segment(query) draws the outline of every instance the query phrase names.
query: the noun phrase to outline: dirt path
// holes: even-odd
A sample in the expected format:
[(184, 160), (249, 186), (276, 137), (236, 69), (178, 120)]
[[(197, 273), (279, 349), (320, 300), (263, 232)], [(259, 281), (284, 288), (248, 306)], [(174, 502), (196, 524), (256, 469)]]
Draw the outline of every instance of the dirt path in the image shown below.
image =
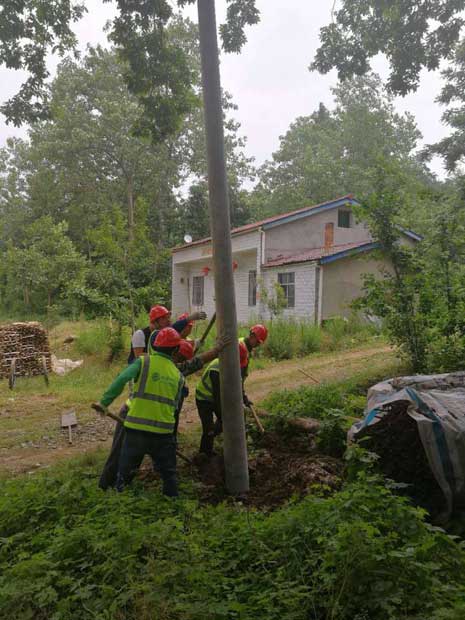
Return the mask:
[[(311, 384), (311, 380), (298, 371), (300, 367), (320, 381), (328, 381), (343, 380), (368, 367), (374, 371), (378, 368), (380, 372), (396, 362), (396, 356), (390, 347), (380, 347), (340, 352), (275, 363), (261, 370), (255, 370), (247, 380), (247, 393), (253, 402), (258, 402), (267, 396), (271, 391)], [(0, 474), (13, 475), (48, 467), (61, 460), (92, 452), (99, 447), (109, 448), (114, 423), (112, 420), (78, 416), (80, 424), (74, 434), (73, 445), (68, 445), (66, 432), (61, 433), (56, 431), (33, 441), (24, 441), (19, 445), (0, 448)], [(195, 428), (198, 424), (198, 418), (194, 400), (194, 387), (197, 379), (191, 380), (191, 393), (184, 406), (180, 428), (181, 432)], [(31, 396), (28, 400), (28, 410), (23, 411), (23, 415), (32, 415), (38, 400), (44, 398)], [(2, 420), (8, 418), (8, 411), (2, 411), (0, 419), (0, 434), (2, 431)]]

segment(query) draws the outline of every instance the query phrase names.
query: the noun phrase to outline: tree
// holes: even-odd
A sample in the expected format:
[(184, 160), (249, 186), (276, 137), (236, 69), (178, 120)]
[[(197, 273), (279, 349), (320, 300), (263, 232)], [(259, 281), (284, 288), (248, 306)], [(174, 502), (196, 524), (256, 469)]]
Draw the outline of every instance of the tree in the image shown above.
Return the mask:
[(394, 93), (403, 95), (418, 87), (421, 69), (436, 70), (443, 59), (448, 60), (452, 58), (465, 21), (462, 12), (465, 7), (465, 0), (340, 0), (341, 7), (333, 13), (331, 24), (322, 28), (320, 32), (321, 45), (310, 68), (325, 73), (336, 67), (340, 81), (366, 74), (370, 68), (370, 60), (380, 52), (386, 55), (391, 71), (387, 87)]
[(273, 214), (319, 202), (352, 192), (361, 197), (372, 191), (379, 159), (396, 161), (411, 176), (412, 186), (428, 178), (425, 168), (417, 159), (414, 153), (421, 135), (411, 114), (396, 114), (392, 99), (386, 92), (378, 76), (371, 74), (367, 76), (355, 78), (334, 88), (335, 106), (331, 111), (321, 103), (319, 109), (309, 116), (298, 118), (281, 139), (280, 148), (273, 156), (272, 161), (266, 162), (259, 174), (260, 182), (254, 196), (254, 206), (260, 216)]
[[(2, 265), (3, 293), (5, 306), (11, 310), (27, 310), (40, 313), (64, 298), (71, 287), (82, 281), (85, 273), (85, 259), (80, 255), (67, 235), (67, 227), (65, 223), (54, 224), (50, 217), (46, 216), (31, 224), (25, 231), (24, 242), (18, 245), (9, 242), (3, 257)], [(18, 287), (21, 291), (23, 298), (18, 298)]]
[[(145, 113), (139, 117), (136, 127), (139, 133), (148, 134), (157, 142), (178, 131), (185, 115), (196, 105), (195, 78), (183, 47), (176, 44), (167, 34), (167, 28), (177, 18), (170, 0), (115, 0), (119, 11), (113, 22), (110, 36), (125, 67), (124, 75), (128, 88), (140, 102)], [(69, 0), (56, 0), (52, 8), (37, 0), (6, 0), (2, 5), (0, 29), (0, 63), (9, 68), (26, 70), (28, 76), (19, 93), (1, 107), (8, 121), (17, 125), (46, 118), (50, 112), (46, 82), (49, 72), (45, 63), (49, 52), (61, 54), (76, 50), (76, 39), (71, 28), (73, 23), (80, 19), (86, 9), (85, 2), (73, 2)], [(229, 0), (227, 20), (220, 28), (225, 51), (238, 52), (246, 40), (244, 32), (245, 25), (258, 23), (259, 15), (254, 0)], [(196, 0), (177, 0), (176, 4), (181, 8)]]
[(443, 159), (448, 171), (454, 172), (459, 164), (465, 162), (465, 93), (464, 89), (465, 79), (465, 40), (456, 49), (452, 65), (442, 72), (445, 83), (438, 100), (442, 104), (450, 106), (442, 116), (443, 123), (452, 130), (451, 134), (434, 145), (430, 146), (428, 150), (430, 154), (439, 154)]

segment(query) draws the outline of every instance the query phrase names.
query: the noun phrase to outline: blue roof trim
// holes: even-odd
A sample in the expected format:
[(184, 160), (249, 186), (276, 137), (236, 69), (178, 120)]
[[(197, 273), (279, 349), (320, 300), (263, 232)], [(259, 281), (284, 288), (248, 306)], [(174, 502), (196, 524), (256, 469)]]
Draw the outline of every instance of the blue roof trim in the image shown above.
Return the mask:
[(311, 207), (307, 210), (304, 210), (298, 213), (291, 214), (287, 216), (284, 216), (278, 220), (262, 225), (263, 230), (265, 230), (284, 224), (288, 223), (322, 212), (335, 208), (347, 205), (352, 206), (361, 204), (357, 200), (349, 198), (343, 198), (333, 201), (332, 201), (317, 207)]
[(373, 250), (374, 249), (378, 249), (382, 246), (377, 242), (371, 242), (355, 248), (351, 248), (337, 253), (326, 257), (319, 259), (320, 264), (327, 264), (346, 257), (356, 254)]

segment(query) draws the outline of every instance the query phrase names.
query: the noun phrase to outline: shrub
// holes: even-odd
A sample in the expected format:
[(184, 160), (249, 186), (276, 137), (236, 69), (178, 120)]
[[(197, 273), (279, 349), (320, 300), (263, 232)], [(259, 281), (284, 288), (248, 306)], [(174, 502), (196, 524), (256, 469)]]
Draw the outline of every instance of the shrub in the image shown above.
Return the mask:
[(390, 492), (378, 478), (364, 475), (330, 498), (311, 497), (266, 515), (229, 505), (201, 506), (191, 500), (170, 501), (155, 490), (136, 484), (122, 494), (97, 490), (95, 470), (75, 465), (56, 472), (6, 482), (0, 496), (0, 617), (15, 620), (75, 620), (108, 619), (218, 620), (222, 618), (248, 620), (361, 620), (389, 620), (431, 618), (438, 620), (458, 620), (459, 601), (463, 593), (464, 550), (450, 536), (424, 523), (423, 513)]

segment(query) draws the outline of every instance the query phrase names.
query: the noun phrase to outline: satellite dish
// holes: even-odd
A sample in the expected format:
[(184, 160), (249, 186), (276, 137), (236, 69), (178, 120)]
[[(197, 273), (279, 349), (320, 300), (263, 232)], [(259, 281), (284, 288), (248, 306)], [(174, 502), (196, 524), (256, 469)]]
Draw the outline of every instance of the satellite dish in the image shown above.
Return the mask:
[(184, 241), (187, 245), (188, 244), (192, 243), (193, 240), (191, 235), (187, 234), (184, 237)]

